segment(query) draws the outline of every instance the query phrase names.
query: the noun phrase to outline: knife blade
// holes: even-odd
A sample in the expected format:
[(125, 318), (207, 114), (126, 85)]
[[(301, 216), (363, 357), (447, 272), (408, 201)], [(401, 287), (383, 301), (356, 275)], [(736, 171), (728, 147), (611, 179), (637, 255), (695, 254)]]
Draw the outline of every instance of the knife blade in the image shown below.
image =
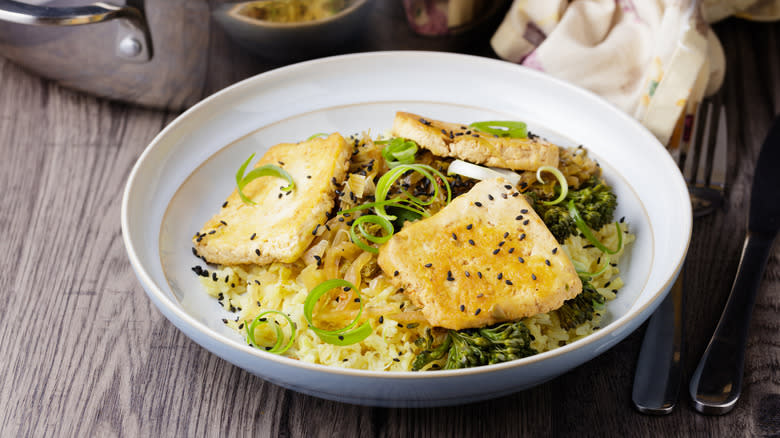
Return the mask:
[(764, 270), (775, 238), (780, 228), (780, 163), (780, 114), (774, 120), (761, 148), (752, 184), (747, 233), (735, 279), (727, 302), (712, 338), (707, 347), (690, 382), (690, 393), (695, 409), (704, 414), (720, 415), (732, 411), (741, 393), (746, 346), (750, 319)]

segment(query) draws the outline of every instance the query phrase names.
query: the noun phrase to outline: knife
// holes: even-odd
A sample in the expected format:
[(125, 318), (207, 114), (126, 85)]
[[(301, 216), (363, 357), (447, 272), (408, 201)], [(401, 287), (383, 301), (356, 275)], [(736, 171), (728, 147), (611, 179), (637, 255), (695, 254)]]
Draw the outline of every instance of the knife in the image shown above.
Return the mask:
[(690, 382), (690, 393), (695, 409), (704, 414), (720, 415), (732, 411), (741, 393), (746, 344), (750, 319), (763, 273), (775, 238), (780, 228), (780, 163), (780, 114), (774, 120), (760, 151), (752, 185), (747, 233), (735, 279), (727, 302), (712, 338), (704, 353)]

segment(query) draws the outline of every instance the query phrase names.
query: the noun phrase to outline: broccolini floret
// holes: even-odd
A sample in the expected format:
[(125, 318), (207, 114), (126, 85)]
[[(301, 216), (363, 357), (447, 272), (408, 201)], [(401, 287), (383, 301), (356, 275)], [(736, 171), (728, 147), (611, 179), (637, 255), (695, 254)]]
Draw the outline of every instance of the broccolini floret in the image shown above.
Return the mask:
[(595, 230), (599, 230), (605, 225), (611, 222), (617, 203), (617, 198), (612, 192), (610, 187), (594, 176), (589, 180), (578, 190), (570, 190), (564, 201), (554, 205), (545, 205), (536, 193), (529, 192), (528, 196), (532, 202), (534, 209), (557, 240), (561, 243), (570, 235), (575, 233), (577, 228), (569, 213), (567, 206), (569, 200), (573, 200), (575, 206), (588, 226)]
[(446, 355), (445, 369), (453, 369), (473, 367), (509, 361), (537, 354), (536, 350), (530, 347), (533, 337), (528, 329), (522, 321), (515, 321), (482, 328), (449, 331), (443, 343), (434, 349), (430, 348), (433, 340), (429, 337), (428, 348), (418, 355), (412, 365), (412, 369), (416, 371), (421, 369), (430, 362), (443, 359)]
[(561, 327), (568, 330), (576, 327), (587, 321), (591, 321), (598, 310), (602, 309), (606, 301), (605, 297), (601, 295), (591, 283), (587, 281), (583, 281), (583, 288), (582, 292), (573, 298), (566, 301), (561, 307), (556, 310), (559, 318)]

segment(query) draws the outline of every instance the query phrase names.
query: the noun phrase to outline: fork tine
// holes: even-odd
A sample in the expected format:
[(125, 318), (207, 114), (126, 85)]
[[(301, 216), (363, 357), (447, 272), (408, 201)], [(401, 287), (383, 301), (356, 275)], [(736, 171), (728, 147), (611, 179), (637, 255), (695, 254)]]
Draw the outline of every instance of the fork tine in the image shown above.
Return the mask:
[(698, 168), (699, 158), (704, 140), (704, 136), (711, 118), (709, 115), (711, 112), (712, 103), (710, 99), (706, 97), (701, 103), (698, 110), (695, 122), (695, 135), (693, 141), (689, 146), (687, 152), (681, 151), (679, 165), (687, 182), (691, 184), (696, 180)]
[(725, 190), (727, 179), (727, 171), (728, 149), (729, 142), (728, 139), (728, 129), (725, 108), (722, 104), (718, 110), (718, 124), (716, 144), (712, 156), (712, 167), (709, 173), (710, 179), (706, 184), (721, 191)]
[(712, 99), (708, 117), (707, 136), (706, 140), (702, 145), (701, 155), (698, 160), (698, 167), (695, 182), (696, 186), (702, 187), (706, 187), (710, 185), (711, 175), (713, 168), (713, 161), (720, 123), (719, 117), (721, 108), (720, 95), (715, 95)]

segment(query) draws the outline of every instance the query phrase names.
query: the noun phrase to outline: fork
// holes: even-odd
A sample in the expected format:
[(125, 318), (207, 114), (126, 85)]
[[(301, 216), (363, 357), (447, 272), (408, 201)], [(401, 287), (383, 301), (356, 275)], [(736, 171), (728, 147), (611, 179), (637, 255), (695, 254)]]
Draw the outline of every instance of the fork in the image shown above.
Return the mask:
[[(650, 319), (641, 348), (634, 379), (632, 398), (634, 404), (639, 411), (646, 414), (663, 415), (671, 413), (677, 403), (682, 376), (683, 324), (683, 312), (684, 304), (683, 281), (685, 270), (684, 265), (669, 293)], [(720, 95), (702, 100), (695, 118), (695, 135), (692, 143), (689, 135), (684, 135), (677, 148), (670, 150), (686, 180), (691, 199), (694, 218), (705, 216), (715, 211), (723, 204), (726, 187), (728, 145), (726, 127), (726, 119)]]

